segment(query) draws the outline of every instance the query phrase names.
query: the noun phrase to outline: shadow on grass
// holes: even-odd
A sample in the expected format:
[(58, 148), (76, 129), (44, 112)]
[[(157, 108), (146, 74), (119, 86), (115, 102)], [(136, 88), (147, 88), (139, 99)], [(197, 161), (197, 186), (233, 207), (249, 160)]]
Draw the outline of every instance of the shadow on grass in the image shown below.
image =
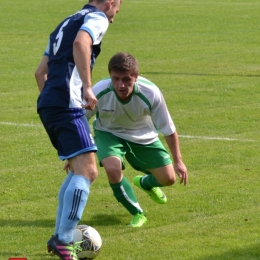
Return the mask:
[[(122, 222), (120, 215), (114, 216), (116, 215), (104, 214), (96, 214), (98, 215), (90, 216), (84, 216), (80, 222), (80, 223), (84, 223), (89, 225), (92, 226), (112, 226), (121, 224)], [(25, 226), (34, 227), (43, 227), (50, 228), (54, 227), (55, 223), (55, 219), (49, 220), (44, 219), (30, 220), (18, 220), (20, 219), (12, 220), (8, 220), (4, 219), (4, 220), (0, 219), (0, 227), (27, 227)], [(122, 217), (124, 216), (126, 215), (122, 215)]]
[(194, 260), (234, 260), (232, 259), (241, 260), (256, 260), (260, 259), (260, 252), (259, 247), (260, 249), (260, 244), (256, 244), (249, 247), (242, 247), (239, 249), (228, 250), (224, 253), (212, 255), (207, 256), (203, 258), (194, 258)]
[[(96, 214), (90, 218), (84, 219), (84, 218), (79, 222), (81, 223), (85, 223), (88, 225), (97, 227), (98, 226), (112, 226), (119, 225), (123, 223), (121, 217), (120, 219), (120, 215), (116, 215), (104, 214)], [(124, 216), (126, 215), (122, 215), (122, 219)]]
[(142, 74), (145, 74), (150, 75), (148, 74), (157, 75), (161, 75), (159, 74), (168, 75), (185, 76), (195, 76), (199, 77), (212, 76), (218, 76), (235, 77), (260, 77), (260, 74), (244, 74), (246, 75), (240, 74), (218, 74), (210, 73), (206, 74), (202, 73), (183, 73), (165, 72), (147, 72), (143, 71)]

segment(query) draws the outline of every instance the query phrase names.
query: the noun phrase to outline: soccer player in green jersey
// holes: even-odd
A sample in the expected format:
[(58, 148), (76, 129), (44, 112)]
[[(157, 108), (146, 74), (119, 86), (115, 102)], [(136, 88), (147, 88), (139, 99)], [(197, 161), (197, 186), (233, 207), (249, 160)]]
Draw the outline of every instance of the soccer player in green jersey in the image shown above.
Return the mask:
[[(97, 155), (101, 165), (104, 167), (107, 174), (109, 183), (117, 200), (125, 207), (132, 216), (129, 226), (134, 227), (140, 227), (148, 220), (140, 206), (130, 183), (121, 171), (125, 169), (124, 157), (134, 169), (144, 174), (134, 177), (134, 185), (148, 194), (156, 203), (163, 204), (167, 202), (166, 196), (160, 188), (164, 186), (170, 186), (176, 182), (176, 172), (180, 179), (180, 183), (188, 184), (188, 176), (187, 169), (182, 160), (176, 128), (168, 111), (163, 95), (157, 86), (149, 80), (139, 76), (138, 62), (133, 56), (127, 53), (118, 53), (110, 59), (108, 66), (110, 77), (100, 81), (94, 85), (92, 89), (98, 101), (94, 110), (87, 110), (86, 115), (88, 119), (95, 115), (96, 117), (94, 124), (95, 141), (98, 148)], [(172, 156), (173, 160), (158, 137), (159, 131), (163, 134)]]

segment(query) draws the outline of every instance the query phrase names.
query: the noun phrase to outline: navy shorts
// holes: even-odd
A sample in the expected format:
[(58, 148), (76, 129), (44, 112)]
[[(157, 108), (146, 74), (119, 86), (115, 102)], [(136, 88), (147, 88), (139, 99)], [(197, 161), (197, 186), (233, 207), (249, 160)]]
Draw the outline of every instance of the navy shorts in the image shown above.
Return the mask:
[(63, 160), (71, 158), (83, 153), (90, 152), (97, 152), (97, 147), (92, 136), (90, 128), (87, 120), (85, 116), (85, 110), (80, 108), (75, 108), (67, 109), (51, 107), (52, 108), (42, 108), (38, 110), (38, 113), (52, 144), (58, 152), (59, 158)]

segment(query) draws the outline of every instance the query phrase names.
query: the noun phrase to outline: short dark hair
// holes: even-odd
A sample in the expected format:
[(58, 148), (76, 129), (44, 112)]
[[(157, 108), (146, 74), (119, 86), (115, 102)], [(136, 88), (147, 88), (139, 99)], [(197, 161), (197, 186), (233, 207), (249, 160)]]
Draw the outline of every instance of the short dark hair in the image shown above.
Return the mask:
[[(91, 3), (95, 2), (99, 4), (102, 4), (106, 2), (108, 0), (89, 0), (89, 3)], [(113, 6), (115, 6), (118, 2), (119, 1), (122, 3), (123, 0), (114, 0), (114, 2)]]
[(89, 3), (95, 2), (99, 4), (105, 3), (107, 1), (105, 0), (89, 0)]
[(122, 52), (120, 52), (116, 54), (110, 59), (108, 66), (108, 70), (110, 74), (113, 71), (119, 72), (132, 71), (130, 72), (134, 75), (138, 75), (139, 73), (138, 62), (136, 58), (130, 54)]

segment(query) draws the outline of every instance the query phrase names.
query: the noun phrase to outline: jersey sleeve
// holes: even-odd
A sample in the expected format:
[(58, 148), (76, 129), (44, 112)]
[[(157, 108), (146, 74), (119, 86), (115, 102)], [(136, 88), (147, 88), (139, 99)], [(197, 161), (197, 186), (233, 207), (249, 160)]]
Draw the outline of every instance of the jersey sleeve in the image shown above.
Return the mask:
[(44, 56), (48, 56), (49, 58), (50, 46), (50, 38), (48, 41), (48, 44), (43, 54)]
[(158, 130), (165, 136), (167, 136), (173, 134), (176, 130), (176, 128), (169, 112), (163, 96), (161, 92), (157, 87), (156, 89), (152, 106), (151, 115), (152, 119), (157, 129)]
[(86, 15), (84, 22), (84, 23), (80, 28), (80, 30), (84, 30), (87, 32), (88, 32), (92, 39), (93, 43), (93, 45), (96, 45), (100, 43), (108, 28), (109, 24), (109, 22), (105, 14), (101, 12), (94, 12)]

